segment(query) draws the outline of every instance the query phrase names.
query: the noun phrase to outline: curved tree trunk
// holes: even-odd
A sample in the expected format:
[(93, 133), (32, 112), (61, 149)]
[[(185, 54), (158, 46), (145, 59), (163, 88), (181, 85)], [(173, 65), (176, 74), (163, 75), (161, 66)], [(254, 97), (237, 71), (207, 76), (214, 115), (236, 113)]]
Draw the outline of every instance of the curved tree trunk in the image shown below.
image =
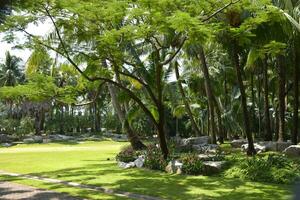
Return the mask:
[(268, 141), (272, 141), (272, 133), (270, 123), (269, 103), (269, 95), (268, 78), (268, 68), (267, 59), (266, 57), (263, 61), (263, 72), (264, 96), (264, 116), (265, 134), (265, 140)]
[(130, 126), (128, 120), (126, 119), (124, 111), (123, 111), (119, 102), (117, 98), (117, 91), (115, 87), (113, 85), (109, 84), (108, 83), (108, 88), (111, 98), (113, 106), (116, 112), (119, 119), (122, 124), (124, 130), (127, 134), (130, 143), (133, 148), (133, 149), (137, 150), (144, 149), (145, 147), (145, 146), (141, 141), (136, 133), (134, 133), (134, 132)]
[(233, 63), (235, 66), (238, 83), (240, 90), (241, 96), (241, 100), (243, 111), (244, 123), (246, 136), (248, 141), (248, 149), (247, 154), (250, 155), (255, 155), (256, 153), (256, 151), (254, 147), (253, 140), (251, 133), (249, 119), (248, 111), (247, 106), (247, 99), (243, 82), (242, 75), (242, 69), (240, 65), (239, 57), (237, 49), (237, 45), (235, 44), (233, 47)]
[(190, 105), (186, 97), (184, 90), (182, 86), (182, 81), (180, 80), (180, 76), (178, 67), (178, 63), (176, 62), (174, 66), (175, 68), (175, 73), (180, 94), (181, 94), (185, 107), (187, 113), (191, 121), (192, 126), (194, 130), (195, 131), (197, 136), (200, 136), (201, 134), (201, 133), (200, 129), (195, 120), (193, 114), (191, 110)]
[(201, 69), (204, 75), (205, 83), (206, 94), (208, 99), (209, 112), (210, 118), (210, 123), (211, 133), (212, 143), (215, 144), (216, 144), (216, 126), (214, 112), (214, 98), (213, 91), (211, 85), (208, 68), (206, 61), (205, 54), (203, 49), (202, 46), (199, 50), (199, 58), (201, 62)]
[(279, 84), (278, 92), (279, 98), (278, 96), (279, 102), (279, 124), (278, 137), (278, 141), (284, 141), (285, 127), (285, 71), (284, 67), (283, 58), (282, 56), (279, 56), (277, 62), (278, 60), (278, 66)]

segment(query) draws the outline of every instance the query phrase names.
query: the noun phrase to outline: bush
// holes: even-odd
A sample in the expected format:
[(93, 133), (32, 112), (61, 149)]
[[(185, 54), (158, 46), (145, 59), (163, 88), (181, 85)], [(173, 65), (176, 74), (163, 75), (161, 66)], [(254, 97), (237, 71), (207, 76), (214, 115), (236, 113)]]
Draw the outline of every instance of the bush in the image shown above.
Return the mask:
[(17, 134), (22, 137), (31, 133), (34, 132), (34, 122), (32, 118), (29, 117), (25, 117), (21, 119), (19, 128), (18, 129)]
[(15, 119), (4, 119), (0, 122), (1, 124), (0, 125), (2, 130), (7, 134), (11, 134), (11, 135), (15, 133), (16, 133), (16, 131), (20, 124), (20, 121)]
[(166, 166), (167, 166), (167, 162), (166, 159), (165, 161), (161, 152), (161, 149), (154, 145), (149, 145), (147, 148), (146, 153), (144, 166), (147, 168), (154, 170), (159, 170), (164, 171)]
[(123, 162), (127, 162), (126, 163), (135, 161), (138, 157), (140, 154), (140, 153), (136, 151), (130, 146), (128, 146), (124, 147), (118, 154), (117, 153), (116, 160)]
[(202, 161), (198, 156), (197, 154), (187, 154), (183, 156), (182, 156), (180, 160), (181, 160), (183, 164), (182, 168), (182, 172), (186, 174), (194, 175), (198, 175), (202, 173), (204, 168), (203, 162)]
[(300, 174), (299, 166), (291, 160), (286, 157), (282, 155), (274, 155), (270, 154), (272, 155), (268, 155), (261, 157), (256, 157), (240, 159), (233, 168), (229, 169), (224, 175), (228, 177), (240, 178), (253, 181), (274, 183), (287, 184), (295, 182), (297, 178)]

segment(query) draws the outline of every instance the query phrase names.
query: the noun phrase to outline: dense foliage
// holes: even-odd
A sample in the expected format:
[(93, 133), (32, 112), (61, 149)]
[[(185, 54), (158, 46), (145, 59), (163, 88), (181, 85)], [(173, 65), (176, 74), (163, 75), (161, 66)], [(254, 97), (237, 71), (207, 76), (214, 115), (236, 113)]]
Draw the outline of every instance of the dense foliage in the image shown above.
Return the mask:
[(287, 158), (287, 157), (281, 155), (277, 155), (269, 154), (269, 155), (238, 159), (236, 165), (227, 171), (226, 170), (225, 177), (231, 177), (244, 179), (254, 181), (264, 182), (289, 184), (293, 183), (297, 180), (300, 175), (300, 169), (299, 163)]
[[(1, 28), (7, 42), (14, 43), (15, 47), (29, 50), (33, 53), (22, 67), (18, 58), (7, 53), (5, 61), (0, 67), (0, 99), (4, 108), (0, 117), (20, 121), (24, 118), (33, 118), (35, 134), (55, 133), (68, 134), (89, 132), (100, 132), (106, 128), (112, 131), (126, 133), (134, 150), (146, 148), (140, 138), (156, 135), (164, 160), (170, 155), (167, 143), (171, 136), (179, 135), (185, 137), (200, 135), (211, 135), (212, 144), (237, 137), (247, 138), (249, 146), (247, 155), (256, 155), (252, 139), (284, 141), (290, 140), (297, 145), (299, 132), (299, 69), (300, 47), (299, 2), (288, 0), (254, 0), (220, 1), (130, 0), (95, 1), (91, 0), (41, 0), (27, 1), (16, 0), (8, 8), (6, 3), (1, 4), (2, 19)], [(48, 34), (40, 35), (30, 32), (29, 26), (51, 23)], [(0, 131), (13, 134), (17, 124), (11, 128), (2, 126)], [(17, 40), (20, 34), (25, 36), (21, 41)]]

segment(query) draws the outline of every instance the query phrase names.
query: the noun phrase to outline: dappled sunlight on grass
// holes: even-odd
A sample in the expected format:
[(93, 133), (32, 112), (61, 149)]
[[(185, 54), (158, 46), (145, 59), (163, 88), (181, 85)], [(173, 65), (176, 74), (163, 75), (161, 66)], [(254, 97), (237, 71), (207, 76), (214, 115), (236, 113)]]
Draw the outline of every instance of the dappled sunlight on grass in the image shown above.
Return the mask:
[[(165, 173), (143, 169), (129, 169), (125, 170), (118, 167), (114, 159), (115, 155), (125, 143), (120, 143), (108, 141), (102, 142), (89, 142), (72, 146), (57, 144), (35, 145), (30, 145), (0, 150), (0, 169), (12, 172), (29, 174), (48, 177), (94, 185), (142, 194), (161, 197), (167, 199), (240, 199), (285, 199), (290, 199), (290, 186), (279, 185), (264, 183), (259, 183), (247, 182), (237, 179), (231, 179), (215, 176), (211, 177), (203, 176), (199, 176), (169, 175)], [(35, 148), (42, 150), (46, 147), (47, 151), (38, 152), (38, 151), (31, 152), (26, 150)], [(72, 148), (66, 152), (64, 148)], [(12, 156), (13, 151), (18, 152)], [(56, 149), (62, 147), (61, 151)]]

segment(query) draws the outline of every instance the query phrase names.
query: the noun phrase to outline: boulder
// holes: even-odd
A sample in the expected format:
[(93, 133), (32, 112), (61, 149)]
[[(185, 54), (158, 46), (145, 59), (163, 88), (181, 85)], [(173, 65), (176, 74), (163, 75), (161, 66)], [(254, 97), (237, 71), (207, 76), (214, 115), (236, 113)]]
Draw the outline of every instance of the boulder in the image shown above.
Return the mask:
[(135, 166), (138, 168), (142, 168), (144, 164), (145, 160), (145, 156), (142, 155), (138, 157), (134, 162)]
[(288, 147), (282, 152), (285, 154), (291, 156), (300, 156), (300, 145), (292, 145)]
[(133, 162), (126, 163), (124, 162), (118, 162), (118, 166), (121, 168), (127, 169), (130, 168), (134, 168), (135, 167), (135, 163)]
[(276, 151), (282, 152), (287, 148), (293, 144), (290, 142), (277, 142), (276, 147)]
[(197, 156), (201, 159), (199, 160), (206, 161), (217, 161), (219, 159), (217, 155), (211, 154), (200, 154)]
[(190, 146), (202, 144), (208, 144), (210, 141), (210, 137), (208, 136), (203, 136), (199, 137), (194, 137), (183, 139), (181, 141), (181, 145), (186, 146), (190, 145), (188, 146)]
[(220, 147), (218, 145), (214, 144), (197, 144), (199, 145), (194, 145), (191, 147), (199, 153), (205, 153), (203, 154), (209, 153), (213, 153), (213, 154), (217, 153), (220, 149)]
[(34, 142), (36, 141), (32, 138), (27, 138), (22, 141), (26, 144), (36, 143)]
[(8, 135), (4, 134), (0, 134), (0, 143), (8, 143), (12, 141), (10, 137)]
[(59, 134), (54, 134), (56, 135), (50, 135), (49, 138), (50, 139), (54, 141), (68, 141), (74, 139), (74, 137), (70, 136), (63, 135)]
[(43, 137), (41, 136), (35, 136), (32, 138), (34, 141), (34, 143), (43, 143)]
[[(266, 146), (260, 145), (258, 143), (254, 143), (254, 147), (257, 153), (261, 153), (266, 151)], [(243, 152), (247, 152), (248, 148), (248, 144), (245, 144), (241, 146)]]
[(223, 167), (226, 162), (224, 161), (205, 161), (204, 163), (203, 161), (204, 169), (204, 174), (210, 174), (217, 173), (221, 171)]
[(168, 173), (174, 174), (172, 173), (181, 174), (182, 172), (182, 166), (183, 164), (177, 160), (172, 160), (174, 161), (170, 161), (166, 167), (165, 170)]
[(9, 147), (13, 146), (13, 144), (9, 143), (4, 143), (0, 145), (3, 147)]
[(234, 140), (231, 142), (231, 146), (234, 148), (241, 148), (242, 145), (247, 144), (247, 140), (245, 139), (236, 139), (238, 140)]
[(52, 141), (52, 140), (48, 138), (44, 138), (46, 139), (43, 139), (43, 143), (51, 143)]
[[(278, 142), (269, 141), (265, 141), (261, 142), (254, 143), (255, 148), (258, 153), (268, 151), (276, 151), (281, 152), (287, 148), (288, 147), (292, 145), (292, 143), (290, 142)], [(243, 144), (241, 147), (243, 151), (247, 151), (248, 147), (248, 144)]]

